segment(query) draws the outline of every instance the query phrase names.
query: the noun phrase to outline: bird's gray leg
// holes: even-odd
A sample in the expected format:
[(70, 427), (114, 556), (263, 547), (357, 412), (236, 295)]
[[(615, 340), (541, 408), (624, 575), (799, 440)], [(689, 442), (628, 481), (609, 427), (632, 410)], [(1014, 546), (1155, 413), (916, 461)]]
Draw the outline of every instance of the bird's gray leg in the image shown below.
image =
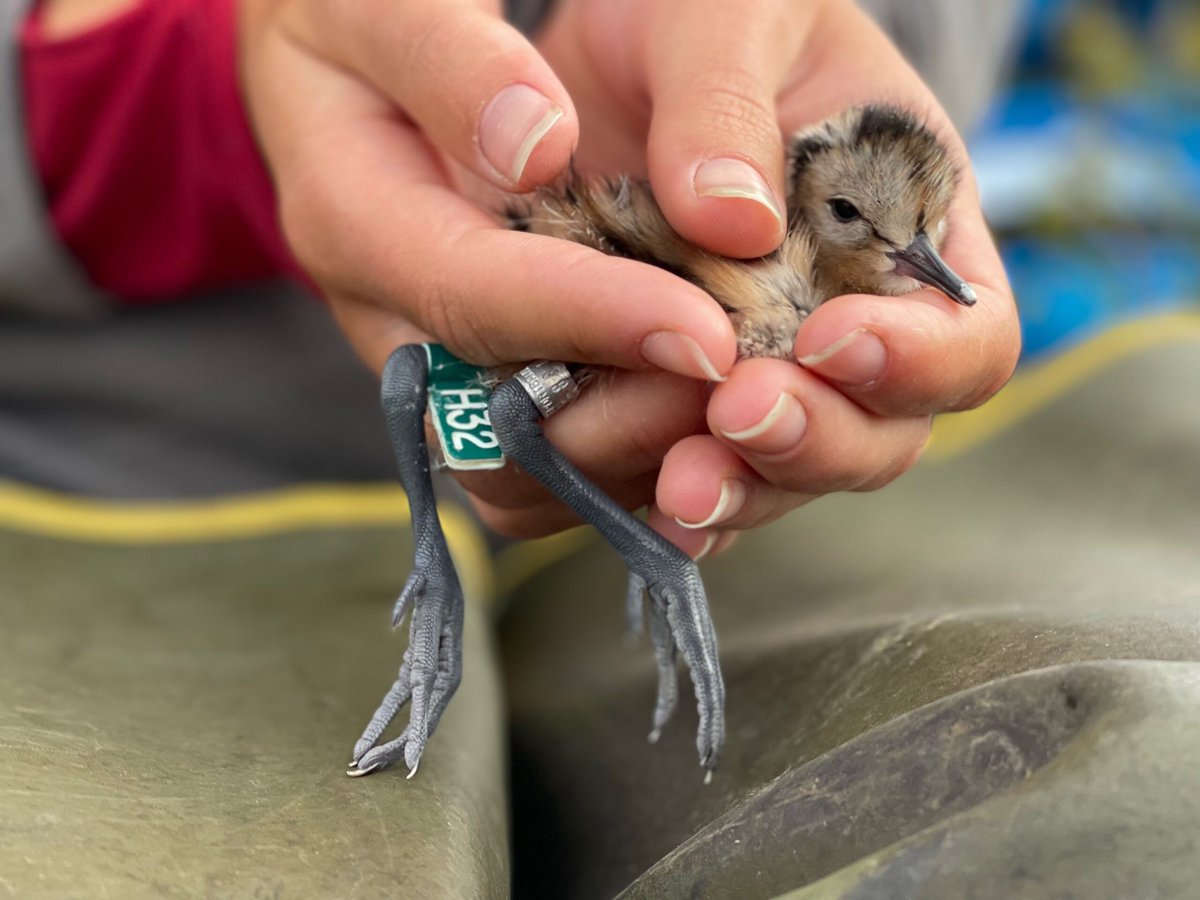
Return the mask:
[[(716, 766), (724, 743), (724, 687), (718, 661), (715, 634), (699, 572), (693, 560), (616, 503), (578, 471), (543, 435), (538, 409), (519, 384), (511, 380), (498, 387), (490, 401), (490, 420), (502, 450), (597, 530), (617, 550), (634, 576), (641, 579), (651, 596), (651, 629), (672, 635), (689, 669), (694, 684), (700, 721), (696, 744), (702, 765), (711, 772)], [(654, 727), (660, 727), (659, 714), (670, 715), (672, 688), (660, 685)], [(664, 656), (672, 655), (668, 645), (654, 638), (662, 676)]]
[[(396, 681), (386, 695), (353, 752), (350, 775), (368, 774), (403, 758), (411, 773), (415, 772), (428, 739), (461, 679), (461, 650), (463, 619), (463, 594), (437, 514), (426, 445), (424, 420), (428, 376), (426, 352), (419, 344), (399, 347), (388, 360), (383, 373), (381, 397), (402, 483), (409, 500), (415, 548), (414, 567), (393, 611), (392, 624), (397, 627), (411, 608), (409, 643)], [(373, 746), (396, 713), (411, 700), (410, 722), (398, 739), (378, 747)]]

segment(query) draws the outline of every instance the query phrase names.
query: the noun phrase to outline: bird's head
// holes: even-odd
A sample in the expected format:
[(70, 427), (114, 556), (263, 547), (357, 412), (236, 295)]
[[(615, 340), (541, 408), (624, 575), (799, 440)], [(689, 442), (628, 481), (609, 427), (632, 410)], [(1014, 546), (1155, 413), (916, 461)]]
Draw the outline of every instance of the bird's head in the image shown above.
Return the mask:
[(817, 250), (818, 277), (833, 294), (860, 292), (893, 295), (907, 293), (925, 284), (936, 288), (962, 305), (974, 305), (975, 291), (940, 258), (938, 251), (945, 233), (947, 216), (958, 177), (949, 155), (934, 133), (909, 113), (890, 106), (864, 106), (797, 134), (790, 144), (789, 216), (809, 227)]

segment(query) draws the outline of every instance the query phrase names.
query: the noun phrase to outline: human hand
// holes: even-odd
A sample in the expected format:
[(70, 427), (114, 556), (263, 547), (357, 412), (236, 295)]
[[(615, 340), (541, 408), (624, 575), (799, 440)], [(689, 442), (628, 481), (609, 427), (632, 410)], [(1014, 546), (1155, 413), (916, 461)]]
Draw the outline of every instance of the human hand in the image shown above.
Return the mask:
[[(836, 0), (808, 3), (636, 2), (620, 0), (603, 4), (566, 0), (537, 44), (570, 91), (581, 119), (580, 167), (648, 173), (663, 211), (680, 234), (720, 254), (754, 257), (776, 247), (782, 228), (774, 213), (785, 196), (781, 137), (857, 103), (883, 101), (918, 112), (944, 139), (963, 174), (942, 255), (978, 291), (979, 303), (967, 310), (929, 289), (900, 298), (857, 295), (834, 299), (816, 310), (801, 328), (794, 348), (801, 366), (766, 359), (741, 361), (715, 390), (707, 409), (707, 432), (686, 437), (670, 449), (663, 463), (650, 523), (692, 554), (728, 543), (728, 531), (758, 526), (826, 492), (881, 488), (916, 462), (926, 441), (932, 414), (977, 406), (1005, 384), (1020, 352), (1016, 309), (996, 250), (986, 228), (964, 146), (933, 96), (876, 26), (852, 3)], [(726, 176), (724, 198), (705, 196), (704, 162), (717, 159), (749, 164), (740, 187)], [(719, 163), (718, 170), (728, 177), (736, 164)]]
[[(328, 298), (332, 311), (362, 357), (378, 372), (396, 345), (435, 338), (465, 359), (484, 365), (541, 358), (564, 359), (620, 367), (546, 427), (549, 435), (609, 493), (630, 508), (650, 502), (661, 459), (675, 442), (703, 427), (706, 379), (731, 368), (736, 350), (732, 327), (716, 303), (702, 291), (663, 271), (559, 241), (510, 231), (464, 195), (470, 177), (507, 190), (525, 190), (553, 178), (569, 163), (579, 128), (571, 100), (549, 67), (525, 40), (497, 17), (491, 4), (446, 0), (365, 0), (337, 6), (312, 0), (248, 0), (243, 8), (243, 68), (246, 93), (280, 196), (284, 228), (300, 261)], [(510, 468), (464, 479), (485, 521), (502, 532), (531, 536), (574, 524), (567, 511), (526, 476)]]
[[(732, 332), (711, 299), (665, 273), (565, 244), (507, 232), (460, 194), (465, 182), (447, 157), (494, 185), (525, 190), (561, 171), (575, 142), (578, 107), (584, 128), (579, 160), (584, 168), (648, 172), (665, 212), (680, 233), (719, 252), (747, 257), (770, 251), (781, 237), (782, 147), (779, 134), (860, 100), (885, 98), (928, 113), (936, 128), (945, 122), (932, 98), (881, 35), (851, 5), (833, 0), (801, 5), (757, 4), (744, 12), (716, 3), (563, 3), (538, 44), (575, 99), (529, 46), (483, 7), (447, 0), (396, 5), (379, 0), (333, 10), (306, 0), (263, 1), (247, 10), (246, 85), (277, 181), (289, 236), (359, 351), (376, 369), (394, 346), (432, 334), (464, 357), (483, 364), (548, 356), (626, 367), (546, 425), (552, 440), (621, 502), (636, 507), (658, 492), (652, 522), (693, 554), (713, 544), (719, 530), (753, 526), (827, 490), (881, 486), (913, 462), (924, 440), (930, 412), (980, 401), (1006, 379), (1017, 346), (1011, 300), (969, 181), (965, 179), (946, 256), (980, 290), (981, 306), (963, 315), (930, 291), (904, 298), (840, 298), (815, 313), (797, 339), (798, 353), (806, 356), (865, 324), (885, 342), (886, 370), (863, 387), (844, 383), (848, 351), (808, 370), (764, 360), (741, 363), (707, 406), (714, 434), (745, 432), (786, 393), (800, 404), (808, 424), (801, 439), (793, 416), (742, 442), (696, 433), (706, 410), (702, 385), (652, 368), (700, 378), (712, 370), (678, 345), (645, 336), (666, 329), (687, 334), (720, 374), (733, 362)], [(503, 532), (533, 535), (567, 525), (569, 514), (516, 472), (469, 481), (484, 519)], [(531, 85), (562, 111), (515, 175), (512, 133), (488, 141), (489, 99), (514, 82)], [(727, 162), (693, 181), (700, 161), (742, 160), (758, 173), (757, 183), (731, 184)], [(702, 523), (725, 490), (727, 518), (701, 529), (681, 530), (672, 517)]]

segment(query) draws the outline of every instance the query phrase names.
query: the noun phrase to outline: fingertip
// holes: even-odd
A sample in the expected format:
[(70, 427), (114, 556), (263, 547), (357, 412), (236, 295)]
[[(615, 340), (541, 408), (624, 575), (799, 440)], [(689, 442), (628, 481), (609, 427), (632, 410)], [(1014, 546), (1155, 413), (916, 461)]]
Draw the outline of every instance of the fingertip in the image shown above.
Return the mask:
[(797, 378), (804, 378), (803, 373), (794, 365), (784, 360), (764, 358), (753, 358), (739, 361), (727, 381), (713, 389), (706, 412), (708, 426), (711, 432), (727, 439), (752, 438), (763, 432), (769, 431), (785, 410), (780, 402), (783, 396), (797, 396)]
[(739, 258), (756, 258), (776, 250), (786, 233), (785, 154), (776, 105), (777, 88), (794, 59), (793, 51), (773, 37), (790, 29), (795, 12), (775, 3), (769, 10), (748, 15), (733, 5), (698, 4), (678, 11), (679, 27), (666, 30), (650, 43), (647, 78), (653, 109), (647, 152), (649, 177), (665, 214), (680, 235), (714, 253)]
[(709, 556), (716, 557), (722, 555), (734, 546), (738, 539), (740, 532), (733, 530), (720, 532), (717, 540), (709, 551)]
[(681, 210), (681, 215), (694, 217), (699, 243), (707, 242), (727, 255), (747, 258), (765, 255), (778, 247), (787, 232), (781, 192), (753, 163), (732, 157), (718, 157), (699, 162), (692, 174), (691, 192), (694, 203), (690, 209)]
[[(639, 350), (643, 361), (656, 368), (691, 378), (717, 383), (725, 382), (737, 361), (737, 337), (728, 315), (712, 297), (697, 287), (670, 275), (670, 293), (662, 291), (658, 295), (661, 312), (654, 317), (657, 321), (640, 339)], [(652, 308), (642, 302), (635, 313), (640, 313)], [(658, 279), (662, 273), (656, 270), (654, 274)]]
[[(364, 76), (417, 124), (429, 142), (489, 182), (507, 191), (526, 191), (553, 178), (566, 167), (578, 139), (578, 120), (571, 99), (555, 72), (529, 40), (495, 13), (455, 3), (402, 3), (384, 20), (356, 9), (351, 39), (341, 39), (335, 58), (350, 71)], [(321, 47), (325, 42), (320, 27), (331, 31), (343, 15), (325, 9), (315, 18), (308, 40)]]
[(697, 562), (711, 554), (720, 541), (722, 533), (714, 529), (703, 531), (684, 528), (674, 518), (663, 513), (657, 506), (651, 506), (647, 521), (653, 529)]
[(935, 290), (926, 289), (902, 296), (848, 295), (831, 300), (814, 311), (799, 329), (794, 349), (798, 364), (849, 395), (877, 415), (908, 416), (971, 408), (991, 396), (1006, 382), (1015, 365), (1020, 345), (1015, 313), (989, 287), (982, 288), (980, 304), (970, 309), (959, 305)]
[(512, 192), (524, 192), (553, 179), (567, 167), (578, 140), (578, 122), (569, 99), (557, 84), (551, 89), (540, 89), (523, 81), (504, 85), (485, 105), (479, 119), (477, 137), (482, 173), (499, 186)]
[(748, 499), (747, 482), (752, 476), (748, 466), (710, 435), (694, 435), (677, 442), (665, 456), (656, 485), (656, 503), (659, 510), (674, 521), (680, 530), (702, 533), (737, 515)]
[(689, 163), (683, 160), (670, 164), (666, 173), (652, 171), (652, 178), (664, 212), (675, 228), (683, 237), (712, 252), (735, 258), (755, 258), (769, 254), (778, 248), (786, 233), (781, 191), (756, 166), (743, 159), (726, 156)]
[(654, 367), (687, 377), (719, 383), (725, 381), (732, 366), (736, 352), (730, 353), (726, 342), (718, 335), (709, 336), (705, 342), (717, 352), (712, 353), (697, 340), (686, 334), (671, 330), (659, 330), (649, 334), (641, 341), (641, 353), (644, 360)]
[(873, 384), (882, 378), (887, 368), (889, 357), (887, 347), (882, 338), (869, 328), (859, 327), (833, 340), (815, 352), (797, 356), (798, 363), (807, 370), (814, 372), (829, 381), (850, 387), (864, 387)]
[(713, 380), (723, 381), (730, 375), (738, 359), (737, 335), (727, 312), (706, 293), (701, 292), (704, 300), (702, 318), (698, 316), (694, 327), (699, 342), (721, 378)]
[(879, 381), (890, 369), (892, 358), (890, 337), (897, 328), (904, 328), (906, 322), (914, 330), (929, 329), (926, 315), (915, 309), (913, 296), (887, 297), (862, 294), (847, 294), (824, 303), (809, 315), (798, 330), (793, 349), (793, 357), (801, 367), (831, 382), (848, 387), (869, 387)]

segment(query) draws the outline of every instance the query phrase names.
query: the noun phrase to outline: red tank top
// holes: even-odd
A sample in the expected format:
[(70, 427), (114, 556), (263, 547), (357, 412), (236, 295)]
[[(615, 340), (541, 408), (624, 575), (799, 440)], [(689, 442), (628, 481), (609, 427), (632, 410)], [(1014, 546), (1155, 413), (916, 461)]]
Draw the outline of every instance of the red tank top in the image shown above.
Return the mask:
[(96, 285), (126, 303), (158, 303), (230, 282), (251, 280), (296, 271), (277, 224), (272, 186), (247, 119), (238, 85), (235, 0), (151, 0), (93, 30), (61, 40), (49, 40), (41, 33), (36, 12), (27, 20), (21, 37), (26, 115), (32, 154), (56, 231)]

